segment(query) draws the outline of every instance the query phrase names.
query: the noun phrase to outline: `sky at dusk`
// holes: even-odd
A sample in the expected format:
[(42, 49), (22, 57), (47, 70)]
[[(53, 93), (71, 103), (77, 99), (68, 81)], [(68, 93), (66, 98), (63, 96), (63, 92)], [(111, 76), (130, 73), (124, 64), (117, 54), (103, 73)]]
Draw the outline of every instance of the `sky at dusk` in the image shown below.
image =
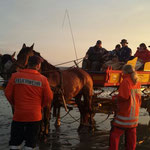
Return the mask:
[(136, 49), (139, 44), (144, 42), (146, 45), (150, 45), (150, 0), (0, 0), (0, 53), (4, 54), (7, 53), (12, 53), (15, 51), (18, 53), (24, 43), (29, 46), (35, 43), (35, 50), (41, 53), (41, 55), (54, 65), (63, 62), (75, 59), (75, 55), (73, 43), (70, 30), (69, 25), (68, 19), (66, 18), (62, 26), (64, 18), (66, 9), (68, 10), (70, 18), (78, 59), (84, 56), (89, 47), (95, 45), (97, 40), (101, 40), (105, 49), (110, 50), (114, 49), (115, 45), (119, 43), (124, 38), (128, 40), (129, 46), (132, 50), (133, 54), (135, 53)]

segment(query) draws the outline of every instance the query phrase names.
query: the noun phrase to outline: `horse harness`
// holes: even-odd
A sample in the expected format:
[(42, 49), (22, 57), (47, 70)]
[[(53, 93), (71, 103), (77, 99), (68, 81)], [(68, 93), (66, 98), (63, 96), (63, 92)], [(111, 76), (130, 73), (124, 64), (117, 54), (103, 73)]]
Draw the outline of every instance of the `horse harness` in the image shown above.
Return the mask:
[(63, 102), (63, 106), (64, 106), (66, 112), (68, 112), (68, 111), (65, 98), (64, 95), (63, 80), (63, 75), (61, 70), (57, 70), (59, 74), (60, 80), (59, 86), (58, 84), (56, 87), (51, 87), (52, 91), (53, 89), (54, 94), (53, 107), (54, 105), (53, 114), (55, 116), (56, 116), (56, 112), (58, 108), (59, 109), (62, 105), (62, 101)]

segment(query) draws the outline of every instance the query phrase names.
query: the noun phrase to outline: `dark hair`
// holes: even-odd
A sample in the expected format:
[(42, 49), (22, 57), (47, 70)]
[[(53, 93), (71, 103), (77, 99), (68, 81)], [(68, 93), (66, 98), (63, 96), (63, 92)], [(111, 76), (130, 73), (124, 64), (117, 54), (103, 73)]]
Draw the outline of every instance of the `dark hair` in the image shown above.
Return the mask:
[(140, 46), (140, 47), (144, 47), (144, 49), (148, 49), (147, 48), (145, 43), (141, 43)]
[(123, 43), (129, 44), (128, 43), (126, 39), (122, 39), (120, 43), (122, 44)]
[(115, 48), (119, 48), (120, 50), (121, 47), (120, 43), (119, 45), (118, 43), (115, 47)]
[(95, 43), (97, 44), (101, 44), (103, 42), (99, 40)]
[(41, 63), (42, 61), (42, 59), (38, 56), (31, 56), (30, 58), (29, 56), (28, 65), (28, 66), (33, 67)]

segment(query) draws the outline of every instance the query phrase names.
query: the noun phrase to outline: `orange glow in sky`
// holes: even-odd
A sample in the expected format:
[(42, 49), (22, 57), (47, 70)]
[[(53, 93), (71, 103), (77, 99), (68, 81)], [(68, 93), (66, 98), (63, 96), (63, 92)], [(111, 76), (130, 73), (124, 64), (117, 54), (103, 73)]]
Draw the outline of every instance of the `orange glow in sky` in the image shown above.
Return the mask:
[(0, 1), (0, 53), (13, 53), (13, 51), (17, 52), (21, 49), (23, 42), (30, 46), (33, 43), (35, 43), (35, 50), (39, 51), (43, 57), (53, 64), (56, 64), (74, 59), (75, 59), (75, 54), (71, 35), (68, 20), (66, 19), (64, 23), (63, 28), (62, 26), (65, 13), (65, 10), (68, 9), (74, 37), (78, 58), (80, 58), (84, 56), (89, 47), (95, 45), (97, 40), (101, 40), (105, 49), (109, 50), (113, 50), (116, 44), (120, 43), (121, 39), (125, 38), (129, 41), (129, 46), (134, 54), (139, 44), (144, 42), (147, 46), (150, 45), (150, 7), (150, 0), (125, 0), (127, 1), (119, 0), (43, 0), (6, 0), (4, 1)]

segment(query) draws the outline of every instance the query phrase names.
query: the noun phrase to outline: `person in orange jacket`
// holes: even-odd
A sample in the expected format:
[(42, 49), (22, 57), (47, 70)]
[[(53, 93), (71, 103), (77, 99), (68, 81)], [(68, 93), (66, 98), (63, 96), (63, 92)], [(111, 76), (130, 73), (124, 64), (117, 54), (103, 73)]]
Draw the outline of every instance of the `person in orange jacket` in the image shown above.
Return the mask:
[(33, 149), (36, 147), (40, 126), (40, 124), (42, 117), (41, 111), (44, 106), (51, 106), (51, 103), (53, 98), (53, 94), (50, 87), (49, 83), (46, 77), (42, 75), (38, 72), (41, 66), (41, 61), (40, 57), (36, 56), (31, 56), (28, 63), (28, 67), (27, 69), (23, 69), (15, 73), (13, 73), (11, 77), (5, 90), (5, 95), (9, 102), (12, 106), (14, 108), (14, 112), (13, 119), (11, 126), (11, 135), (9, 144), (11, 150), (19, 150), (22, 143), (25, 139), (25, 149)]
[(138, 79), (135, 71), (131, 65), (125, 65), (123, 68), (123, 72), (124, 74), (122, 83), (120, 85), (119, 89), (119, 93), (117, 97), (116, 96), (117, 105), (117, 109), (115, 113), (115, 116), (112, 122), (112, 128), (110, 132), (110, 145), (109, 150), (118, 150), (118, 147), (121, 134), (122, 136), (125, 132), (125, 144), (126, 150), (135, 150), (136, 146), (136, 128), (138, 124), (139, 112), (140, 107), (141, 103), (141, 85), (139, 81), (138, 83)]

